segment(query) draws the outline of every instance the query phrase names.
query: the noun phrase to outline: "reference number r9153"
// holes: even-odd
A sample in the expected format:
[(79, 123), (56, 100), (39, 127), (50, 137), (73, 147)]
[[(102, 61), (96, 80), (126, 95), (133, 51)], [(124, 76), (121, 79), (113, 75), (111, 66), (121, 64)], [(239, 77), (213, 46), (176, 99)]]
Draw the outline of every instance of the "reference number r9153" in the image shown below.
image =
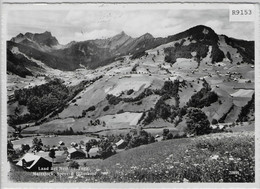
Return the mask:
[(232, 15), (252, 15), (252, 10), (248, 9), (243, 9), (245, 10), (232, 10)]
[(242, 21), (242, 22), (249, 21), (254, 21), (255, 17), (254, 16), (254, 12), (255, 8), (254, 5), (250, 4), (238, 4), (234, 5), (230, 5), (229, 8), (229, 13), (230, 19), (228, 20), (237, 22)]

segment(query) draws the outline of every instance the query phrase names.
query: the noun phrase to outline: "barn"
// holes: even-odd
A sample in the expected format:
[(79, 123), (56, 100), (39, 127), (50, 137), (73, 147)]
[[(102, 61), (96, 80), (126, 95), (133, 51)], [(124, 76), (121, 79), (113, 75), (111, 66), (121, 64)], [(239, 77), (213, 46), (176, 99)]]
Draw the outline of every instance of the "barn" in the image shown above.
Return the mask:
[(50, 171), (52, 166), (52, 162), (40, 156), (29, 153), (27, 153), (18, 161), (16, 165), (23, 167), (23, 169), (27, 170), (28, 171)]
[(68, 158), (71, 159), (82, 159), (86, 158), (86, 154), (83, 150), (76, 148), (70, 148), (68, 151)]

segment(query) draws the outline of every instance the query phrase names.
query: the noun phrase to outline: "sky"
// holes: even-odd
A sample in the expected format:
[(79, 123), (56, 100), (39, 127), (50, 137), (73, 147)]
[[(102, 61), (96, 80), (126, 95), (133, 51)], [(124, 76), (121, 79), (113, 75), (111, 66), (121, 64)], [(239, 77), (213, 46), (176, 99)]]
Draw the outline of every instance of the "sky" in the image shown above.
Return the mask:
[(146, 33), (150, 33), (155, 37), (164, 37), (176, 34), (197, 25), (205, 25), (210, 27), (218, 34), (224, 34), (230, 37), (247, 40), (254, 40), (254, 22), (229, 22), (229, 13), (228, 9), (185, 10), (175, 9), (162, 9), (114, 10), (116, 9), (110, 10), (81, 10), (55, 10), (51, 10), (9, 10), (7, 17), (7, 38), (10, 39), (20, 33), (24, 33), (28, 32), (35, 33), (41, 33), (45, 31), (49, 31), (56, 37), (60, 44), (66, 44), (72, 41), (82, 41), (92, 39), (98, 39), (111, 37), (123, 31), (128, 35), (132, 37), (138, 37)]

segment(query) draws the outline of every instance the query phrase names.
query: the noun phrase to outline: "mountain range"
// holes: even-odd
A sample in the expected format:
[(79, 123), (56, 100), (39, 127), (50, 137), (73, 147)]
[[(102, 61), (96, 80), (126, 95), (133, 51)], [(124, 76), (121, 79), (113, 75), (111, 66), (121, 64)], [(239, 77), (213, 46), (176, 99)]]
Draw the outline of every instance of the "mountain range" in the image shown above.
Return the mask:
[(189, 119), (188, 111), (201, 111), (214, 126), (219, 123), (232, 126), (237, 122), (254, 122), (254, 41), (247, 41), (216, 34), (214, 30), (207, 26), (199, 25), (177, 34), (166, 37), (154, 37), (148, 33), (136, 38), (129, 36), (124, 32), (107, 39), (100, 39), (77, 42), (73, 41), (65, 45), (61, 45), (55, 37), (49, 32), (38, 34), (27, 33), (18, 35), (7, 42), (7, 65), (8, 123), (11, 128), (21, 125), (26, 133), (62, 133), (71, 128), (76, 132), (85, 133), (97, 133), (102, 134), (126, 132), (136, 127), (141, 126), (156, 134), (162, 132), (162, 127), (181, 133), (185, 133)]
[[(191, 52), (197, 52), (198, 56), (205, 57), (208, 51), (208, 47), (211, 46), (212, 50), (211, 63), (220, 62), (225, 58), (234, 59), (228, 52), (224, 52), (220, 48), (220, 37), (223, 37), (225, 42), (235, 48), (239, 52), (242, 57), (243, 61), (252, 64), (254, 63), (254, 42), (252, 41), (239, 40), (223, 35), (218, 35), (210, 27), (199, 25), (177, 34), (166, 37), (160, 37), (156, 38), (148, 33), (136, 38), (129, 36), (123, 31), (113, 37), (105, 39), (100, 39), (77, 42), (74, 41), (66, 45), (60, 45), (57, 39), (51, 33), (47, 31), (43, 33), (31, 33), (19, 34), (7, 42), (7, 71), (18, 75), (24, 77), (27, 75), (32, 75), (36, 67), (39, 71), (39, 66), (29, 59), (32, 58), (42, 62), (47, 66), (51, 68), (66, 71), (72, 71), (84, 67), (89, 69), (93, 69), (110, 64), (120, 57), (127, 55), (135, 55), (142, 54), (147, 50), (175, 41), (181, 40), (179, 46), (174, 49), (166, 49), (166, 61), (174, 63), (177, 58), (191, 58)], [(192, 43), (188, 45), (182, 45), (186, 42), (190, 41)], [(23, 58), (26, 56), (29, 58)]]

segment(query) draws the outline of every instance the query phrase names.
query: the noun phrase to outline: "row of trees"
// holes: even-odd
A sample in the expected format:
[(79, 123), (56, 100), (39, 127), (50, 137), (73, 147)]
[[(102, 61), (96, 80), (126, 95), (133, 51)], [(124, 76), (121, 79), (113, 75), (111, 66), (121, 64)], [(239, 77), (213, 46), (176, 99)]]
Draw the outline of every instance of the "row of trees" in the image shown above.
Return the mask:
[(71, 127), (69, 128), (64, 129), (66, 130), (61, 131), (59, 130), (54, 132), (55, 135), (80, 135), (84, 133), (81, 131), (74, 131)]

